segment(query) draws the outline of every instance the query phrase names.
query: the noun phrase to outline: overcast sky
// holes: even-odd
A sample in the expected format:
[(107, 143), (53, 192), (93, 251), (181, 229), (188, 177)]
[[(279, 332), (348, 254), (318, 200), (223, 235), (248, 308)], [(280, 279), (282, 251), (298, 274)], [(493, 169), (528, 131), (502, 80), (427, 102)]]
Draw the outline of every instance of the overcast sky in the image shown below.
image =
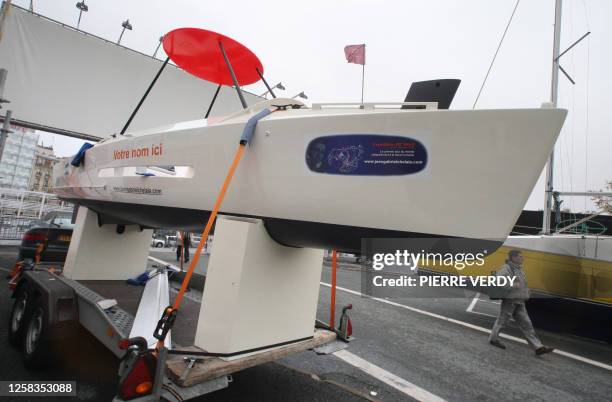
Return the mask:
[[(147, 54), (153, 54), (161, 35), (172, 29), (189, 26), (214, 30), (236, 39), (254, 51), (262, 61), (268, 81), (272, 84), (281, 81), (288, 90), (276, 94), (290, 97), (303, 90), (309, 96), (308, 102), (334, 102), (359, 101), (361, 88), (361, 66), (346, 63), (342, 48), (348, 44), (366, 43), (365, 101), (402, 101), (412, 81), (440, 78), (460, 78), (462, 82), (453, 104), (453, 109), (471, 109), (492, 57), (516, 2), (512, 0), (340, 1), (232, 1), (86, 0), (89, 10), (82, 18), (81, 29), (115, 42), (120, 35), (122, 21), (129, 18), (134, 30), (124, 34), (122, 44)], [(600, 190), (612, 176), (612, 146), (610, 105), (612, 60), (609, 43), (612, 36), (612, 0), (564, 0), (561, 50), (588, 31), (593, 34), (562, 58), (562, 64), (577, 82), (574, 86), (561, 75), (559, 106), (570, 111), (556, 149), (555, 189), (562, 191)], [(550, 98), (550, 87), (554, 8), (554, 0), (522, 0), (476, 108), (505, 108), (538, 107)], [(78, 14), (74, 0), (34, 0), (34, 11), (67, 24), (76, 25)], [(41, 138), (47, 145), (52, 142), (59, 155), (69, 155), (77, 151), (81, 141), (43, 134)], [(527, 209), (541, 209), (543, 205), (543, 182), (542, 177), (526, 206)], [(586, 198), (566, 198), (564, 206), (576, 211), (594, 208)], [(245, 88), (258, 95), (266, 90), (260, 83)], [(14, 0), (14, 4), (28, 8), (30, 0)], [(165, 58), (162, 50), (157, 57)]]

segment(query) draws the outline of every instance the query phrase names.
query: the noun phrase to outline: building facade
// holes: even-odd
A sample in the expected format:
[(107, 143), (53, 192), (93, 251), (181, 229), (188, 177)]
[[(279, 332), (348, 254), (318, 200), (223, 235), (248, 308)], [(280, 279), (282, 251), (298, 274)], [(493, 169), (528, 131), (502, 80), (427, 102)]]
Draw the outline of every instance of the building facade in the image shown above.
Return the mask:
[(0, 187), (22, 190), (27, 190), (34, 164), (39, 136), (34, 130), (13, 126), (10, 127), (11, 132), (7, 136), (3, 152), (0, 161)]
[(30, 178), (28, 188), (30, 191), (45, 192), (51, 192), (52, 188), (52, 180), (53, 168), (58, 159), (55, 155), (52, 146), (46, 147), (43, 145), (38, 145)]

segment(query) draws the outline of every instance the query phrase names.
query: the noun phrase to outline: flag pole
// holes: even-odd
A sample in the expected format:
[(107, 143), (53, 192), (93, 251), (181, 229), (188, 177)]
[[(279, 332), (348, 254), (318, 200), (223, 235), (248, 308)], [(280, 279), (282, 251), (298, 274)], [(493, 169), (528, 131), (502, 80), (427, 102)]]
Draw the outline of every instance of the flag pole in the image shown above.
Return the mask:
[(364, 96), (364, 84), (365, 66), (365, 47), (366, 45), (364, 43), (364, 63), (362, 66), (362, 84), (361, 99), (361, 103), (363, 103), (364, 99), (363, 94)]
[(361, 103), (363, 103), (364, 86), (364, 75), (365, 65), (366, 64), (362, 65), (362, 84), (361, 99)]

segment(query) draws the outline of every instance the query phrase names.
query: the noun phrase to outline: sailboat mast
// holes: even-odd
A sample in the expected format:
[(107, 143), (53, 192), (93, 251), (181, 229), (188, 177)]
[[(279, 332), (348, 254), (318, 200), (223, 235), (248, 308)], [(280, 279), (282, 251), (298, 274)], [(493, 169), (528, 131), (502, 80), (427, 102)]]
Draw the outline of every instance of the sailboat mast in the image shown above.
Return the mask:
[[(558, 58), (560, 51), (561, 25), (562, 0), (555, 0), (555, 18), (554, 27), (553, 56), (551, 86), (551, 101), (553, 109), (557, 107), (558, 95), (559, 62)], [(542, 229), (542, 234), (550, 234), (550, 220), (552, 207), (553, 189), (554, 148), (549, 157), (546, 167), (545, 200)]]

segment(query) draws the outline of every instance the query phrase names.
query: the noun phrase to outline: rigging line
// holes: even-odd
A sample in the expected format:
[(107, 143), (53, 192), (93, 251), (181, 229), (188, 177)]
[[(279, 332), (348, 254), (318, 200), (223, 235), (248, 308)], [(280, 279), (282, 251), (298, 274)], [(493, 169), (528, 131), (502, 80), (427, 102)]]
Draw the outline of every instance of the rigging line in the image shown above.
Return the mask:
[(477, 103), (491, 71), (494, 63), (509, 28), (514, 16), (518, 6), (521, 0), (517, 0), (511, 15), (506, 26), (502, 36), (490, 64), (487, 72), (478, 93), (472, 108), (474, 109)]
[[(574, 191), (573, 184), (574, 164), (572, 160), (573, 155), (575, 159), (575, 135), (576, 118), (572, 118), (571, 131), (571, 154), (568, 152), (568, 159), (570, 166), (570, 178), (572, 179), (570, 182), (570, 191)], [(571, 18), (569, 18), (569, 36), (574, 37), (574, 18), (575, 13), (574, 8), (575, 3), (570, 1), (570, 12)], [(569, 214), (570, 219), (577, 220), (576, 210), (573, 205), (580, 201), (573, 198), (575, 197), (570, 197), (569, 203), (570, 215)], [(575, 115), (576, 109), (576, 85), (571, 85), (571, 94), (572, 104), (571, 109), (572, 115)], [(572, 71), (576, 72), (575, 52), (571, 52), (568, 56), (571, 63), (571, 67)], [(567, 54), (567, 51), (562, 52)], [(560, 70), (562, 68), (559, 64)], [(556, 57), (560, 58), (560, 55)], [(571, 84), (574, 84), (573, 80)], [(572, 47), (571, 45), (568, 50)]]
[[(588, 37), (587, 42), (587, 53), (586, 92), (586, 106), (585, 115), (586, 113), (585, 122), (585, 192), (587, 191), (588, 183), (588, 173), (589, 151), (588, 145), (589, 141), (589, 102), (590, 72), (590, 40)], [(587, 197), (585, 197), (584, 204), (584, 208), (586, 212)]]
[[(589, 112), (590, 78), (590, 38), (587, 38), (587, 45), (586, 88), (586, 97), (585, 104), (586, 102), (585, 119), (585, 193), (587, 188), (588, 172), (588, 146), (589, 124)], [(585, 0), (582, 0), (582, 3), (584, 11), (584, 16), (586, 24), (587, 31), (590, 31), (590, 26), (589, 15), (586, 2)], [(586, 212), (587, 196), (584, 199), (584, 208)]]
[(560, 147), (559, 145), (559, 150), (560, 158), (559, 156), (560, 164), (560, 168), (561, 184), (561, 188), (567, 188), (565, 187), (564, 166), (564, 161), (563, 154), (565, 142), (561, 136), (558, 140)]
[[(574, 167), (573, 158), (575, 155), (575, 131), (576, 120), (575, 116), (576, 106), (576, 85), (571, 85), (571, 122), (569, 136), (569, 146), (566, 142), (566, 148), (565, 148), (568, 167), (569, 171), (570, 191), (574, 192), (573, 183)], [(570, 197), (566, 202), (566, 206), (570, 211), (573, 217), (574, 205), (575, 201), (574, 197)], [(574, 37), (574, 24), (573, 18), (569, 18), (569, 33), (570, 37)], [(567, 56), (570, 58), (572, 72), (576, 70), (575, 65), (574, 51)], [(570, 3), (570, 15), (574, 16), (573, 7), (573, 3)]]
[(590, 31), (590, 26), (588, 13), (587, 6), (585, 0), (582, 0), (583, 8), (584, 8), (585, 20), (587, 28), (587, 31)]
[[(568, 167), (569, 173), (569, 184), (570, 192), (574, 192), (573, 183), (574, 165), (572, 155), (575, 155), (575, 119), (572, 112), (571, 120), (569, 144), (564, 144), (566, 145), (565, 149)], [(572, 86), (571, 90), (572, 102), (572, 111), (575, 111), (575, 86)], [(574, 199), (570, 197), (569, 204), (569, 209), (573, 212)]]
[[(571, 145), (570, 149), (571, 153), (567, 151), (567, 158), (569, 166), (570, 180), (570, 191), (574, 191), (574, 163), (573, 158), (576, 154), (575, 140), (576, 138), (576, 119), (572, 116)], [(576, 86), (572, 84), (572, 115), (574, 115), (576, 110)], [(574, 57), (575, 51), (569, 54), (572, 65), (572, 70), (576, 72), (576, 66)], [(570, 37), (574, 38), (574, 18), (570, 18)], [(569, 207), (572, 212), (574, 211), (574, 198), (570, 197)], [(573, 1), (570, 5), (571, 10), (570, 15), (574, 17), (574, 5)]]

